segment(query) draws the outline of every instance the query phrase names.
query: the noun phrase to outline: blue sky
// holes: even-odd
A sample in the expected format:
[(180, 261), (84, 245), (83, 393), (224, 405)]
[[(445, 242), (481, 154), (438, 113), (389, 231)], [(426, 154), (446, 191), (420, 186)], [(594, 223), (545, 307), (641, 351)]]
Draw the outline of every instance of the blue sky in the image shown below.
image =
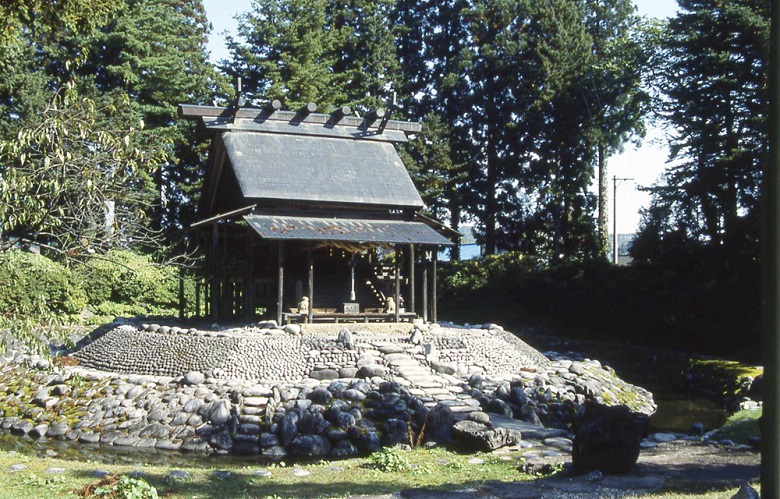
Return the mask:
[[(650, 129), (641, 147), (637, 148), (628, 143), (624, 152), (610, 158), (608, 164), (610, 180), (614, 175), (620, 178), (631, 178), (635, 180), (619, 183), (617, 194), (617, 211), (618, 233), (632, 233), (636, 231), (640, 220), (639, 210), (649, 205), (650, 198), (648, 194), (638, 190), (637, 186), (650, 186), (657, 180), (664, 170), (668, 151), (662, 144), (663, 134), (659, 129)], [(211, 60), (216, 61), (229, 57), (225, 44), (224, 32), (236, 33), (237, 24), (235, 15), (251, 10), (251, 0), (204, 0), (207, 15), (213, 27), (208, 46), (211, 53)], [(674, 16), (677, 9), (677, 0), (635, 0), (639, 13), (646, 16), (663, 18)], [(610, 210), (610, 232), (612, 229), (613, 214)], [(612, 182), (610, 181), (610, 196), (612, 196)], [(612, 203), (611, 197), (609, 204), (611, 211)]]

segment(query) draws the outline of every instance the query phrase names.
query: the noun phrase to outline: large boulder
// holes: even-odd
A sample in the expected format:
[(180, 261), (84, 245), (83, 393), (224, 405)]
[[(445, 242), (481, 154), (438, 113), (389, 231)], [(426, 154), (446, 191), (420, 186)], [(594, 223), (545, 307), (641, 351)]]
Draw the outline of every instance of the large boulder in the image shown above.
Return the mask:
[(441, 444), (450, 442), (452, 439), (452, 429), (454, 422), (454, 416), (452, 410), (446, 405), (441, 403), (433, 407), (427, 415), (425, 423), (425, 440), (430, 442), (433, 441)]
[(453, 432), (456, 440), (474, 450), (480, 451), (489, 452), (504, 446), (518, 444), (521, 440), (521, 435), (519, 431), (501, 427), (495, 429), (489, 424), (468, 420), (457, 422), (453, 427)]
[(588, 401), (573, 422), (574, 438), (572, 451), (573, 471), (577, 474), (583, 474), (596, 470), (606, 474), (627, 474), (634, 468), (640, 452), (640, 443), (650, 427), (648, 415), (633, 412), (625, 406), (606, 406)]

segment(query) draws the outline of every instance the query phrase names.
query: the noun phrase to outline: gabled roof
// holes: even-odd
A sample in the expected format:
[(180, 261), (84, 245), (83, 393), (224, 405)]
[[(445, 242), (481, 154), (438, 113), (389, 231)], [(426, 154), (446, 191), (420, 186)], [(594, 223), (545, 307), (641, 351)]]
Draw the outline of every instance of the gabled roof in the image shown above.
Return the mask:
[[(225, 150), (243, 198), (243, 204), (265, 200), (344, 204), (419, 209), (424, 204), (393, 145), (386, 142), (305, 135), (295, 135), (254, 131), (226, 131), (221, 135)], [(306, 126), (301, 123), (296, 130)]]
[(417, 123), (389, 120), (385, 110), (376, 110), (361, 117), (351, 116), (349, 107), (339, 108), (330, 114), (316, 114), (316, 105), (310, 104), (294, 112), (280, 110), (281, 103), (274, 101), (262, 109), (250, 108), (179, 105), (179, 112), (182, 117), (199, 121), (200, 128), (215, 135), (209, 158), (207, 177), (204, 184), (200, 213), (202, 217), (209, 217), (251, 204), (266, 208), (287, 208), (292, 207), (323, 210), (340, 209), (411, 213), (423, 207), (423, 202), (393, 144), (407, 141), (406, 134), (420, 132), (421, 126)]

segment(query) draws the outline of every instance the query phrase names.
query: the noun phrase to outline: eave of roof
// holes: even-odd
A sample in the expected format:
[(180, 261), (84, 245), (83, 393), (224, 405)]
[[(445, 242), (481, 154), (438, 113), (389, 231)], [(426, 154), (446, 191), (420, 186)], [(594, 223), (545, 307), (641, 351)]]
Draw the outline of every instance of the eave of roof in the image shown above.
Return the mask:
[(261, 238), (273, 240), (321, 241), (347, 242), (361, 244), (415, 244), (445, 246), (452, 246), (452, 242), (424, 223), (399, 220), (377, 220), (280, 216), (251, 214), (243, 217)]

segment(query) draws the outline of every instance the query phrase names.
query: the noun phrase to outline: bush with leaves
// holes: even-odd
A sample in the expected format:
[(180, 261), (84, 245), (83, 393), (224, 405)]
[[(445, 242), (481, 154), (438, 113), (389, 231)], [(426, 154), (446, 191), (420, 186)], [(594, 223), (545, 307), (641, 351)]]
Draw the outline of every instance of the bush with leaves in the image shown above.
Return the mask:
[(127, 250), (113, 249), (102, 255), (93, 255), (77, 266), (77, 270), (83, 279), (90, 306), (100, 315), (133, 315), (147, 313), (163, 314), (175, 311), (178, 305), (178, 280), (172, 267), (156, 265), (149, 256)]
[(71, 317), (79, 314), (87, 304), (87, 297), (76, 276), (70, 269), (41, 255), (22, 251), (18, 249), (14, 249), (0, 253), (0, 308), (5, 317), (20, 316), (40, 316), (55, 314), (65, 317)]

